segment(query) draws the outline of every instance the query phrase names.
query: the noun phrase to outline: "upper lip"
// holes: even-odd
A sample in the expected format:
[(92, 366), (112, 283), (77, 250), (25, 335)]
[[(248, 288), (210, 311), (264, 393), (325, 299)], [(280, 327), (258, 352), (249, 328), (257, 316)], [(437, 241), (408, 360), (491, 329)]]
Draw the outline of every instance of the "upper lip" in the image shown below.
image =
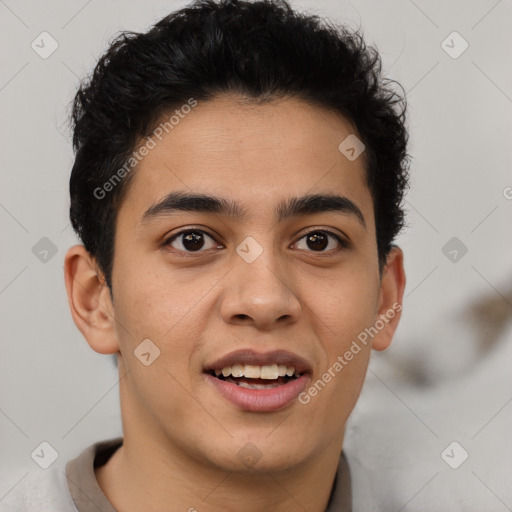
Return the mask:
[(205, 365), (205, 371), (219, 370), (237, 364), (263, 366), (275, 364), (279, 365), (294, 366), (296, 373), (311, 373), (311, 366), (307, 360), (291, 352), (283, 350), (279, 350), (264, 352), (260, 352), (250, 349), (240, 349), (232, 352), (220, 358), (209, 364)]

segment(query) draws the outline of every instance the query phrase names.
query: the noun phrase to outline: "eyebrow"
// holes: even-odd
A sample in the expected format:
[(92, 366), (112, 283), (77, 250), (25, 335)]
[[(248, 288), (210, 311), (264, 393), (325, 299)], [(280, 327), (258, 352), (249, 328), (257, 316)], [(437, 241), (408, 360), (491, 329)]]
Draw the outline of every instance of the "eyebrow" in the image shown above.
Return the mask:
[[(141, 224), (145, 224), (158, 217), (174, 213), (178, 211), (199, 212), (219, 214), (237, 220), (242, 220), (247, 217), (247, 212), (236, 202), (225, 198), (201, 194), (192, 194), (179, 191), (173, 191), (160, 201), (146, 210), (141, 219)], [(364, 217), (359, 207), (347, 197), (329, 194), (315, 194), (289, 198), (276, 205), (275, 214), (279, 222), (291, 217), (326, 212), (336, 212), (346, 215), (353, 215), (366, 230), (366, 225)]]

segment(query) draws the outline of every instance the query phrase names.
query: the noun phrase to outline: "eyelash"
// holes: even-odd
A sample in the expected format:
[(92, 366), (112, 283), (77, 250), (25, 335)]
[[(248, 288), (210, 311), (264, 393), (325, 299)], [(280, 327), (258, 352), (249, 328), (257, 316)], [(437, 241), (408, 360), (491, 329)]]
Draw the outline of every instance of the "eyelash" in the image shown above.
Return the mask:
[[(337, 234), (328, 229), (322, 228), (318, 228), (310, 231), (301, 236), (295, 243), (305, 238), (313, 233), (324, 233), (334, 238), (339, 244), (341, 248), (328, 251), (315, 251), (309, 250), (308, 252), (319, 254), (327, 254), (332, 252), (336, 253), (344, 249), (348, 248), (348, 243)], [(213, 236), (201, 229), (189, 229), (183, 230), (166, 239), (163, 244), (164, 247), (170, 246), (172, 242), (181, 236), (192, 232), (201, 233), (207, 236), (216, 242)], [(172, 248), (179, 253), (184, 253), (188, 255), (194, 255), (202, 252), (206, 252), (205, 250), (189, 251)]]

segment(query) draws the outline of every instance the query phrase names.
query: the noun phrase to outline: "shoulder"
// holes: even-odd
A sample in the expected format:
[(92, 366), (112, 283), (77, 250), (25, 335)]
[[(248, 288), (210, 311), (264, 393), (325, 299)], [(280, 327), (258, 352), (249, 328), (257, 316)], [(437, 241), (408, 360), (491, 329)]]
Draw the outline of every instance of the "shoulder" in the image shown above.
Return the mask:
[[(81, 495), (86, 489), (89, 495), (93, 494), (97, 497), (98, 503), (102, 503), (104, 510), (113, 510), (98, 485), (94, 475), (94, 467), (105, 463), (109, 457), (122, 443), (124, 439), (120, 437), (94, 443), (83, 450), (77, 457), (66, 462), (57, 462), (47, 469), (21, 467), (14, 470), (0, 472), (0, 512), (70, 512), (78, 512), (77, 504), (84, 511), (87, 507)], [(71, 490), (69, 482), (73, 484)]]
[(13, 472), (2, 475), (2, 482), (13, 480), (12, 486), (7, 491), (0, 503), (0, 512), (37, 512), (43, 510), (50, 512), (56, 511), (77, 512), (77, 511), (70, 493), (65, 473), (65, 468), (61, 465), (44, 470), (39, 469), (27, 470), (24, 475), (21, 470), (19, 479), (13, 479)]

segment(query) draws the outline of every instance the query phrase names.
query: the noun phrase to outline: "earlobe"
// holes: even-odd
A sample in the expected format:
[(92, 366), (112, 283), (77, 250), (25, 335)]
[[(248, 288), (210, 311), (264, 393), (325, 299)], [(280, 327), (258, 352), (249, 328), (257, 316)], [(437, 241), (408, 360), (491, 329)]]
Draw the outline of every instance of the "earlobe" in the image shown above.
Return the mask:
[(399, 247), (393, 246), (388, 255), (381, 281), (378, 312), (376, 320), (382, 327), (374, 338), (372, 344), (372, 348), (379, 351), (387, 349), (391, 342), (394, 334), (398, 326), (401, 314), (403, 297), (406, 280), (403, 262), (403, 252)]
[(111, 354), (119, 351), (119, 346), (115, 324), (115, 317), (109, 289), (94, 260), (83, 245), (77, 245), (70, 248), (66, 254), (64, 267), (66, 288), (68, 297), (68, 301), (73, 319), (75, 323), (93, 350), (105, 354)]

